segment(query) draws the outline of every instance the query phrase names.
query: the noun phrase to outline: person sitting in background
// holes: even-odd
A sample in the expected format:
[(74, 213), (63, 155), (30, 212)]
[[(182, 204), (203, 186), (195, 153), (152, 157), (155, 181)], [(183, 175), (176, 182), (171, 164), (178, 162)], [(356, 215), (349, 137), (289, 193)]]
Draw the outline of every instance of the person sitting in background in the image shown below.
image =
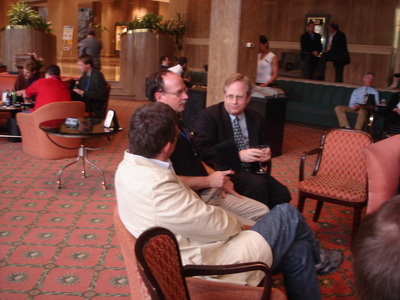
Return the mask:
[(168, 69), (168, 70), (173, 72), (180, 76), (181, 76), (184, 81), (185, 85), (189, 88), (193, 87), (190, 81), (190, 75), (187, 75), (187, 65), (188, 61), (186, 57), (180, 57), (178, 60), (178, 64), (175, 66)]
[[(148, 228), (155, 226), (165, 227), (174, 233), (178, 241), (183, 264), (216, 265), (260, 261), (270, 266), (273, 272), (282, 272), (284, 279), (286, 291), (290, 300), (321, 299), (317, 275), (326, 275), (335, 272), (340, 266), (343, 260), (343, 253), (338, 250), (325, 251), (321, 249), (312, 232), (301, 213), (293, 206), (289, 204), (279, 205), (265, 215), (253, 226), (247, 230), (237, 218), (219, 207), (205, 204), (198, 194), (183, 184), (176, 175), (170, 162), (169, 157), (174, 150), (178, 134), (178, 116), (171, 106), (158, 102), (140, 106), (131, 117), (129, 128), (129, 147), (117, 169), (115, 177), (115, 186), (118, 209), (122, 222), (129, 232), (136, 238)], [(258, 285), (263, 279), (261, 272), (248, 272), (224, 276), (218, 279), (238, 284)]]
[(162, 56), (160, 59), (160, 68), (168, 69), (170, 65), (171, 61), (170, 63), (170, 60), (168, 56)]
[(34, 107), (28, 112), (32, 112), (45, 105), (46, 104), (54, 102), (71, 101), (71, 97), (69, 89), (67, 85), (61, 80), (60, 75), (60, 68), (56, 65), (51, 65), (47, 67), (45, 74), (45, 78), (42, 78), (34, 82), (34, 83), (24, 90), (20, 90), (16, 92), (17, 96), (22, 96), (24, 99), (29, 98), (36, 96)]
[[(84, 54), (79, 57), (77, 62), (78, 70), (84, 74), (79, 78), (78, 84), (72, 90), (72, 101), (81, 101), (85, 102), (86, 106), (86, 111), (94, 114), (98, 118), (105, 118), (105, 112), (104, 108), (108, 97), (106, 88), (107, 84), (102, 73), (96, 69), (93, 68), (93, 59), (89, 54)], [(78, 80), (76, 77), (75, 80)]]
[(315, 69), (318, 64), (319, 56), (322, 50), (321, 35), (314, 31), (315, 27), (315, 23), (311, 21), (308, 24), (307, 28), (307, 32), (301, 35), (301, 56), (304, 63), (303, 66), (303, 74), (305, 78), (309, 79), (313, 79)]
[(257, 76), (256, 81), (258, 85), (263, 87), (272, 85), (278, 76), (278, 61), (276, 55), (269, 50), (269, 44), (268, 40), (264, 35), (260, 35), (259, 42), (259, 50), (258, 59)]
[(398, 131), (399, 129), (400, 131), (400, 92), (396, 92), (398, 93), (393, 93), (393, 94), (386, 107), (384, 107), (380, 113), (381, 115), (385, 117), (384, 126), (384, 135), (386, 135), (386, 133), (393, 133), (391, 132), (390, 131), (390, 127), (394, 128), (395, 127), (399, 127)]
[(36, 62), (32, 60), (29, 60), (24, 63), (22, 72), (19, 72), (15, 83), (14, 88), (16, 91), (21, 90), (23, 90), (30, 86), (30, 85), (39, 79), (44, 77), (44, 74), (38, 70), (38, 66)]
[(360, 106), (360, 104), (366, 104), (369, 95), (374, 95), (375, 99), (375, 104), (379, 104), (379, 95), (378, 91), (371, 86), (373, 82), (375, 76), (373, 72), (369, 72), (364, 75), (363, 80), (364, 83), (363, 86), (354, 90), (351, 96), (350, 101), (348, 106), (341, 105), (335, 106), (335, 112), (337, 116), (339, 122), (339, 126), (346, 128), (351, 128), (348, 120), (346, 114), (349, 113), (353, 113), (358, 114), (357, 120), (355, 125), (355, 129), (362, 130), (366, 122), (368, 113), (368, 108), (366, 107)]
[(379, 209), (373, 213), (365, 217), (358, 230), (353, 245), (353, 264), (356, 290), (360, 300), (395, 300), (399, 299), (400, 291), (400, 260), (399, 256), (400, 250), (400, 195), (398, 195), (383, 203)]

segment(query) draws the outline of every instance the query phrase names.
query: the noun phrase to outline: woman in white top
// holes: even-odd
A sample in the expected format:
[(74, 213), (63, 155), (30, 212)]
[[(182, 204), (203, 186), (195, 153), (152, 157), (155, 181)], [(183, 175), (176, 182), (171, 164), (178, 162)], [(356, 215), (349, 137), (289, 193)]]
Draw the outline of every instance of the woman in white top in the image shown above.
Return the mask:
[(278, 61), (276, 55), (269, 50), (268, 39), (264, 35), (260, 35), (260, 39), (258, 59), (257, 77), (256, 81), (258, 86), (268, 86), (273, 83), (278, 76)]

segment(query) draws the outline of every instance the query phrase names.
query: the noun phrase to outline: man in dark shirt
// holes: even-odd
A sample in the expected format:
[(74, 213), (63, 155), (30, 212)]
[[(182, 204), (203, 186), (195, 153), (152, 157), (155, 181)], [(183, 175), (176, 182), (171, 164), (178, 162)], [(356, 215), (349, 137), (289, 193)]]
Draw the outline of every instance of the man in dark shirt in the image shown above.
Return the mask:
[(315, 22), (308, 22), (307, 32), (301, 35), (301, 56), (303, 60), (303, 71), (304, 77), (308, 79), (312, 79), (313, 77), (316, 66), (317, 66), (319, 57), (322, 50), (321, 35), (314, 31), (315, 27)]

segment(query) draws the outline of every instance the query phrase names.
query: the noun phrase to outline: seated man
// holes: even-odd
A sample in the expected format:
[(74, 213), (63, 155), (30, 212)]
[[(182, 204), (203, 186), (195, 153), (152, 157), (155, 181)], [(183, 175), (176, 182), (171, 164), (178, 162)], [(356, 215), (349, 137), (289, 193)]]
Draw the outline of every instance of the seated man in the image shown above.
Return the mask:
[[(243, 224), (252, 225), (259, 219), (269, 211), (268, 207), (262, 203), (242, 196), (235, 192), (233, 185), (228, 176), (234, 173), (232, 170), (224, 171), (216, 171), (201, 161), (194, 150), (194, 146), (191, 135), (180, 119), (178, 127), (180, 132), (175, 149), (170, 158), (174, 169), (179, 178), (184, 184), (197, 192), (208, 205), (216, 205), (233, 214), (238, 217)], [(186, 88), (181, 77), (174, 73), (165, 69), (157, 71), (149, 77), (148, 84), (150, 95), (149, 100), (164, 103), (168, 105), (179, 115), (184, 111), (188, 96), (186, 92)]]
[(36, 96), (34, 107), (28, 112), (33, 112), (43, 105), (54, 102), (71, 101), (71, 97), (69, 89), (67, 85), (61, 80), (60, 75), (60, 68), (56, 65), (51, 65), (47, 67), (45, 74), (45, 78), (42, 78), (36, 81), (30, 86), (24, 90), (20, 90), (16, 92), (16, 96), (21, 96), (25, 99), (30, 98)]
[[(165, 227), (175, 234), (179, 244), (183, 264), (227, 264), (256, 261), (261, 261), (271, 266), (272, 271), (283, 273), (287, 293), (290, 299), (321, 299), (317, 275), (333, 273), (343, 262), (343, 254), (337, 250), (325, 251), (320, 249), (319, 244), (302, 216), (294, 206), (287, 204), (277, 206), (256, 223), (250, 230), (246, 230), (237, 218), (218, 207), (205, 204), (195, 192), (183, 184), (175, 174), (168, 158), (175, 149), (178, 132), (178, 120), (176, 112), (169, 106), (158, 102), (139, 107), (132, 116), (129, 128), (129, 149), (124, 154), (123, 161), (119, 164), (115, 178), (115, 186), (119, 213), (123, 223), (131, 234), (137, 238), (146, 229), (153, 226)], [(257, 286), (263, 278), (259, 272), (248, 272), (224, 276), (220, 279)]]
[(82, 54), (78, 59), (77, 64), (79, 71), (83, 73), (83, 76), (79, 78), (78, 86), (73, 88), (72, 93), (72, 101), (81, 101), (85, 102), (86, 106), (86, 111), (93, 114), (98, 118), (105, 118), (105, 108), (108, 96), (106, 88), (107, 84), (102, 73), (96, 69), (93, 68), (93, 59), (90, 55), (86, 54)]
[(160, 68), (163, 69), (168, 69), (170, 65), (171, 61), (170, 63), (170, 60), (168, 56), (161, 56), (160, 61)]
[(187, 70), (188, 72), (187, 65), (188, 61), (186, 57), (180, 57), (178, 60), (178, 64), (174, 66), (169, 68), (168, 70), (173, 72), (182, 77), (186, 86), (191, 89), (192, 85), (190, 81), (190, 75), (187, 75)]
[(351, 128), (348, 121), (346, 114), (349, 113), (354, 113), (358, 114), (357, 120), (355, 125), (355, 129), (362, 130), (366, 122), (368, 113), (368, 108), (360, 106), (359, 104), (366, 104), (369, 95), (374, 95), (375, 100), (375, 104), (379, 104), (379, 94), (376, 89), (372, 88), (372, 84), (375, 76), (373, 72), (369, 72), (364, 75), (363, 80), (363, 86), (354, 90), (351, 96), (350, 101), (348, 106), (341, 105), (335, 106), (335, 112), (337, 116), (339, 122), (339, 126), (346, 128)]
[(18, 76), (16, 80), (14, 88), (16, 91), (21, 90), (23, 90), (30, 86), (30, 85), (39, 79), (44, 77), (44, 74), (38, 70), (38, 66), (36, 62), (32, 60), (29, 60), (24, 63), (22, 72), (19, 72)]
[(400, 250), (400, 194), (382, 204), (378, 210), (371, 214), (366, 216), (359, 228), (353, 245), (354, 269), (355, 283), (358, 295), (361, 300), (374, 299), (394, 300), (399, 299), (400, 291), (400, 260), (398, 259)]
[(219, 166), (222, 170), (233, 169), (235, 173), (231, 178), (236, 191), (240, 194), (264, 203), (271, 209), (278, 204), (290, 202), (291, 196), (288, 189), (269, 174), (258, 174), (254, 173), (259, 169), (259, 162), (265, 162), (271, 159), (271, 150), (255, 149), (259, 145), (268, 145), (265, 121), (261, 115), (247, 107), (251, 97), (252, 86), (250, 80), (242, 74), (231, 74), (225, 82), (224, 88), (225, 100), (218, 104), (211, 106), (200, 112), (194, 127), (194, 137), (196, 149), (200, 158), (208, 164), (217, 165), (221, 163), (217, 148), (220, 147), (220, 155), (224, 161), (224, 165)]

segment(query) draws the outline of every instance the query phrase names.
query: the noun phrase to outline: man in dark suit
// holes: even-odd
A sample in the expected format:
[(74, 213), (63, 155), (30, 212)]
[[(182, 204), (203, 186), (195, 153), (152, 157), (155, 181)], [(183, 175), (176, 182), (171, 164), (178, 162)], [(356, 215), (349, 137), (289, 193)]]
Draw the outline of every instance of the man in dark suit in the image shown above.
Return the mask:
[(221, 170), (233, 169), (236, 173), (230, 176), (236, 190), (240, 194), (264, 203), (272, 208), (278, 204), (290, 202), (291, 198), (288, 188), (268, 174), (258, 174), (254, 173), (260, 168), (259, 162), (264, 163), (272, 158), (270, 148), (257, 149), (256, 146), (269, 144), (266, 135), (266, 127), (264, 118), (256, 112), (246, 108), (250, 100), (252, 87), (250, 80), (242, 74), (232, 74), (227, 79), (224, 86), (225, 101), (207, 108), (201, 112), (194, 127), (194, 139), (197, 152), (201, 159), (208, 164), (218, 165)]
[(72, 100), (75, 101), (79, 100), (85, 102), (86, 106), (86, 111), (94, 114), (98, 118), (105, 118), (105, 109), (108, 96), (106, 88), (107, 84), (102, 73), (96, 69), (93, 68), (93, 58), (87, 54), (82, 54), (78, 59), (77, 64), (79, 71), (83, 73), (83, 75), (79, 80), (77, 87), (74, 87), (72, 91)]
[(312, 79), (314, 74), (315, 69), (318, 63), (319, 57), (322, 50), (321, 35), (315, 32), (314, 31), (315, 27), (315, 23), (311, 21), (308, 24), (307, 29), (308, 31), (301, 35), (301, 56), (303, 60), (303, 71), (304, 77), (308, 79)]
[(400, 128), (400, 93), (398, 92), (393, 94), (386, 107), (382, 109), (381, 113), (380, 114), (385, 117), (384, 127), (384, 131), (385, 135), (387, 133), (389, 128), (393, 125), (395, 125), (396, 126), (392, 128), (396, 128), (396, 127)]
[(317, 67), (316, 72), (318, 73), (315, 79), (320, 80), (325, 80), (325, 76), (326, 64), (327, 61), (332, 61), (334, 65), (335, 69), (335, 82), (343, 82), (343, 78), (344, 66), (350, 63), (350, 57), (347, 45), (347, 40), (346, 36), (343, 32), (339, 30), (339, 26), (337, 22), (332, 22), (329, 26), (330, 36), (329, 40), (331, 45), (330, 50), (323, 53)]

